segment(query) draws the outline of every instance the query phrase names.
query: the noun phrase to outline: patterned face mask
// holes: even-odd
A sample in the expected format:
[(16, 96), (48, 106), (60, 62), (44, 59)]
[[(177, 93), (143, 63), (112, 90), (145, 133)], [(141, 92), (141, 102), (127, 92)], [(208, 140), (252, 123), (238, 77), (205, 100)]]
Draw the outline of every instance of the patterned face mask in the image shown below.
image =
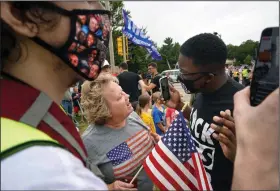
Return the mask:
[(97, 78), (101, 70), (101, 66), (106, 58), (106, 53), (108, 49), (109, 39), (109, 33), (111, 29), (110, 12), (105, 10), (75, 10), (69, 11), (61, 8), (54, 5), (54, 9), (61, 14), (65, 15), (71, 18), (71, 30), (68, 39), (64, 45), (60, 48), (56, 48), (48, 44), (44, 41), (37, 37), (32, 39), (37, 43), (49, 50), (59, 57), (67, 64), (76, 72), (83, 77), (88, 80), (93, 80)]

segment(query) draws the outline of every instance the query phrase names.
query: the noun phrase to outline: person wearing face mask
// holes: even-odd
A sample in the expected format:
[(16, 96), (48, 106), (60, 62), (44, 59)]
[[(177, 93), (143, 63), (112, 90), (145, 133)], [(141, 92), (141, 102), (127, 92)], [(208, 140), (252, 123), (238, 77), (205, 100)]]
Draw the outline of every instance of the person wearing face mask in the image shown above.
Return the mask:
[[(90, 15), (97, 15), (103, 17), (102, 22), (109, 19), (109, 11), (105, 10), (99, 2), (30, 2), (18, 1), (16, 2), (1, 2), (1, 97), (1, 190), (36, 190), (79, 189), (102, 190), (109, 189), (104, 182), (93, 174), (90, 170), (95, 171), (95, 166), (88, 164), (87, 153), (80, 136), (72, 121), (59, 106), (66, 90), (81, 79), (94, 80), (90, 75), (81, 71), (81, 63), (77, 62), (74, 66), (70, 61), (68, 55), (75, 54), (81, 60), (87, 60), (88, 52), (94, 51), (92, 47), (76, 53), (75, 49), (68, 50), (72, 43), (77, 43), (75, 31), (79, 16), (85, 19)], [(90, 66), (83, 62), (83, 69), (90, 70)], [(99, 54), (107, 49), (94, 48)], [(104, 46), (108, 47), (108, 41), (104, 41), (100, 38)], [(102, 64), (104, 59), (97, 56), (97, 60)], [(100, 69), (101, 65), (96, 67)]]
[(234, 132), (230, 132), (231, 137), (224, 136), (221, 138), (214, 132), (213, 128), (210, 128), (210, 124), (220, 121), (212, 118), (215, 116), (220, 116), (225, 117), (224, 113), (220, 112), (229, 109), (229, 116), (233, 109), (233, 95), (244, 87), (226, 74), (225, 69), (225, 64), (227, 56), (227, 49), (225, 43), (218, 37), (212, 34), (204, 33), (195, 36), (187, 40), (180, 48), (179, 63), (180, 74), (178, 79), (186, 93), (195, 93), (196, 97), (191, 109), (181, 101), (179, 92), (170, 86), (171, 94), (171, 99), (165, 103), (167, 106), (175, 108), (180, 111), (182, 110), (185, 116), (190, 122), (190, 129), (198, 151), (201, 153), (203, 163), (210, 181), (214, 190), (230, 190), (232, 180), (234, 156), (235, 150), (228, 150), (224, 145), (231, 141), (232, 149), (236, 143), (234, 137)]

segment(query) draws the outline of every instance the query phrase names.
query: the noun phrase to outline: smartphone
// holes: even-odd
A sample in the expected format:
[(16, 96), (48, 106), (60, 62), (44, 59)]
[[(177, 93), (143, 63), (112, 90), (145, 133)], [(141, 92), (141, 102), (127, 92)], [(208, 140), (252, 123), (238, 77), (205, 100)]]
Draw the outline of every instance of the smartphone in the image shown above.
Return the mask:
[(279, 87), (279, 27), (271, 27), (263, 30), (261, 36), (257, 52), (257, 56), (254, 67), (253, 71), (253, 75), (250, 87), (251, 93), (250, 98), (250, 102), (252, 106), (256, 106), (260, 104), (269, 94)]
[(161, 78), (160, 77), (159, 83), (160, 81), (160, 86), (161, 94), (164, 100), (166, 101), (170, 99), (171, 98), (169, 88), (169, 81), (167, 77), (166, 76)]

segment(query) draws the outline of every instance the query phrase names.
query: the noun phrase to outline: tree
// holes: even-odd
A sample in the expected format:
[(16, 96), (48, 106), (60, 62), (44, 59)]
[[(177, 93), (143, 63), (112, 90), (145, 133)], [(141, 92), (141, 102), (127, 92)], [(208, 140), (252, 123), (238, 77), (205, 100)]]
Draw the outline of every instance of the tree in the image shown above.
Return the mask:
[[(122, 13), (122, 10), (124, 7), (123, 1), (110, 1), (111, 12), (112, 26), (112, 38), (113, 43), (114, 51), (115, 64), (118, 65), (122, 62), (123, 62), (123, 57), (118, 55), (117, 52), (117, 38), (120, 36), (122, 36), (122, 27), (124, 24)], [(125, 10), (128, 14), (128, 16), (130, 16), (130, 12), (129, 10)], [(105, 1), (99, 1), (101, 2), (104, 7), (105, 5)], [(109, 59), (109, 50), (107, 55), (108, 61)]]
[[(123, 1), (109, 1), (110, 3), (111, 10), (112, 16), (111, 14), (112, 22), (112, 31), (121, 30), (121, 28), (124, 24), (122, 13), (122, 9), (124, 9), (124, 6)], [(130, 18), (130, 11), (125, 9), (125, 10)], [(105, 2), (103, 1), (100, 2), (105, 6)]]
[(244, 64), (250, 65), (251, 64), (252, 56), (251, 55), (247, 55), (247, 56), (244, 60)]
[(179, 56), (180, 44), (177, 42), (174, 43), (172, 38), (168, 37), (164, 40), (164, 43), (159, 50), (160, 55), (161, 53), (162, 59), (162, 60), (158, 62), (159, 71), (170, 69), (168, 68), (167, 59), (169, 63), (171, 68), (175, 68), (175, 64), (177, 63)]
[(227, 49), (228, 53), (227, 56), (228, 59), (234, 59), (236, 56), (236, 52), (238, 47), (231, 44), (230, 44), (228, 46), (227, 44)]
[(235, 65), (237, 65), (244, 64), (244, 63), (246, 59), (246, 63), (250, 63), (252, 58), (255, 56), (255, 50), (258, 46), (258, 41), (248, 40), (244, 42), (239, 46), (235, 46), (231, 44), (227, 45), (228, 54), (227, 57), (229, 59), (236, 59)]

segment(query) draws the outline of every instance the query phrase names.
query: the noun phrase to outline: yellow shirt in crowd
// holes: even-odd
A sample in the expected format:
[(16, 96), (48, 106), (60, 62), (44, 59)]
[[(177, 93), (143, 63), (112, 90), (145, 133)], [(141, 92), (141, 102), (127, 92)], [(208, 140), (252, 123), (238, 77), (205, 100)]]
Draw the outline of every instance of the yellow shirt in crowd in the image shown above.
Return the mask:
[(147, 126), (149, 126), (151, 130), (151, 132), (156, 133), (156, 132), (152, 116), (151, 115), (151, 114), (144, 112), (142, 112), (140, 118), (141, 116), (141, 118)]

